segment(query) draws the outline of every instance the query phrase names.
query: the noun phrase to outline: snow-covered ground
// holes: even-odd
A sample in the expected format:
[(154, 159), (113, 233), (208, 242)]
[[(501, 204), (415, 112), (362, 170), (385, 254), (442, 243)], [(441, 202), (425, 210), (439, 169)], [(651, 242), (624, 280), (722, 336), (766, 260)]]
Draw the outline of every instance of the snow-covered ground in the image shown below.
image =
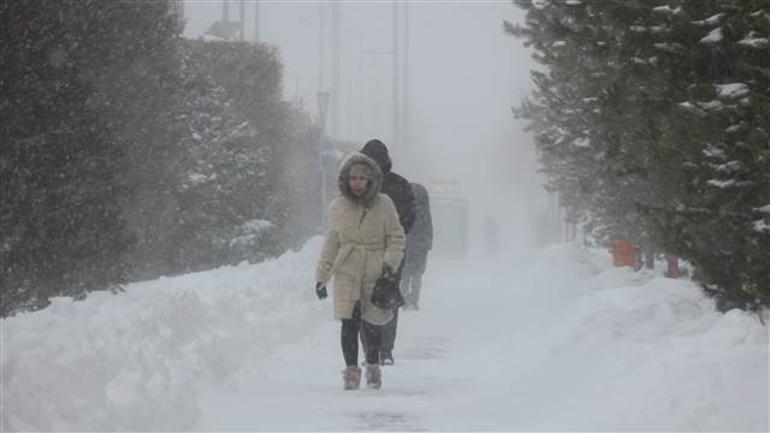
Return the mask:
[(721, 315), (690, 281), (663, 279), (658, 272), (612, 268), (607, 253), (560, 244), (525, 258), (520, 256), (430, 263), (420, 312), (402, 311), (394, 365), (384, 369), (382, 390), (341, 391), (339, 325), (332, 317), (330, 301), (318, 302), (313, 292), (312, 271), (321, 243), (315, 238), (302, 250), (262, 264), (240, 266), (131, 285), (123, 294), (95, 293), (82, 303), (58, 298), (49, 309), (2, 320), (2, 430), (218, 430), (673, 430), (768, 431), (768, 329), (754, 316), (736, 310)]

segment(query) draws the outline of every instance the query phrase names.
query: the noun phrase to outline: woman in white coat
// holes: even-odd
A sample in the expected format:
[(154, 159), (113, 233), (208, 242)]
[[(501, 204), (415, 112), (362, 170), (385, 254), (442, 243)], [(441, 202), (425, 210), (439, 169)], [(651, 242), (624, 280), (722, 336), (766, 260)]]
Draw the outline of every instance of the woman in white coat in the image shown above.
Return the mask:
[(375, 161), (357, 151), (346, 158), (339, 171), (338, 186), (341, 194), (330, 203), (328, 209), (328, 227), (316, 273), (316, 292), (320, 299), (326, 298), (326, 284), (334, 277), (333, 297), (335, 318), (342, 321), (341, 334), (342, 352), (347, 367), (343, 372), (344, 389), (358, 389), (362, 373), (358, 365), (358, 345), (359, 331), (366, 333), (368, 344), (366, 356), (367, 365), (366, 378), (368, 387), (377, 388), (381, 387), (381, 375), (379, 355), (382, 325), (387, 324), (393, 317), (392, 310), (379, 308), (371, 302), (372, 290), (377, 279), (386, 271), (398, 269), (403, 256), (405, 237), (395, 206), (389, 197), (379, 192), (382, 181), (382, 173)]

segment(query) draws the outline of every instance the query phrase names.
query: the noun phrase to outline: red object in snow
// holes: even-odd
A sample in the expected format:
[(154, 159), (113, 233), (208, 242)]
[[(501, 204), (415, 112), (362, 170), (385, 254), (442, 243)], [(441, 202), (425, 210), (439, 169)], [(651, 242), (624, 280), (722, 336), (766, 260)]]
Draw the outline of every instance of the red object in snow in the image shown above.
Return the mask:
[(576, 234), (577, 230), (576, 228), (576, 224), (572, 223), (567, 225), (567, 243), (576, 243)]
[(636, 262), (636, 254), (635, 247), (633, 244), (620, 240), (614, 240), (612, 243), (612, 251), (613, 265), (616, 267), (620, 267), (627, 266), (634, 267)]
[(674, 255), (667, 255), (666, 259), (667, 261), (667, 270), (665, 276), (669, 278), (680, 278), (680, 273), (678, 257)]

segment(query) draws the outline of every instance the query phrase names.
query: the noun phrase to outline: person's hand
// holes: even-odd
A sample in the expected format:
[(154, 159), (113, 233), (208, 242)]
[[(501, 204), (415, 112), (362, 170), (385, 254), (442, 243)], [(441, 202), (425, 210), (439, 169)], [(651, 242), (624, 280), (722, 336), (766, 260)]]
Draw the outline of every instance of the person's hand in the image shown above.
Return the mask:
[(316, 295), (318, 296), (319, 300), (321, 300), (325, 299), (328, 295), (325, 284), (321, 282), (317, 282), (315, 287)]
[(387, 264), (383, 264), (382, 271), (382, 276), (385, 278), (391, 278), (393, 275), (393, 270)]

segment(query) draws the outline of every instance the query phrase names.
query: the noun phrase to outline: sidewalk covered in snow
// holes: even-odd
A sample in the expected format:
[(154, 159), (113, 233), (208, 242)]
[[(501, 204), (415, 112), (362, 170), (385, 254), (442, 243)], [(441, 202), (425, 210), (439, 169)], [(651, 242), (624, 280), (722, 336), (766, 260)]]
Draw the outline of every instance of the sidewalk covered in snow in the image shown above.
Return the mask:
[(122, 294), (94, 293), (82, 303), (60, 298), (48, 309), (3, 320), (2, 385), (4, 430), (652, 430), (768, 430), (768, 333), (757, 317), (735, 310), (723, 315), (688, 281), (666, 279), (652, 271), (636, 273), (627, 268), (612, 268), (607, 252), (562, 245), (540, 251), (534, 258), (430, 263), (422, 310), (402, 312), (394, 366), (384, 368), (382, 390), (342, 391), (338, 325), (331, 317), (330, 303), (317, 301), (308, 280), (320, 244), (316, 238), (301, 251), (258, 265), (247, 265), (136, 284)]

